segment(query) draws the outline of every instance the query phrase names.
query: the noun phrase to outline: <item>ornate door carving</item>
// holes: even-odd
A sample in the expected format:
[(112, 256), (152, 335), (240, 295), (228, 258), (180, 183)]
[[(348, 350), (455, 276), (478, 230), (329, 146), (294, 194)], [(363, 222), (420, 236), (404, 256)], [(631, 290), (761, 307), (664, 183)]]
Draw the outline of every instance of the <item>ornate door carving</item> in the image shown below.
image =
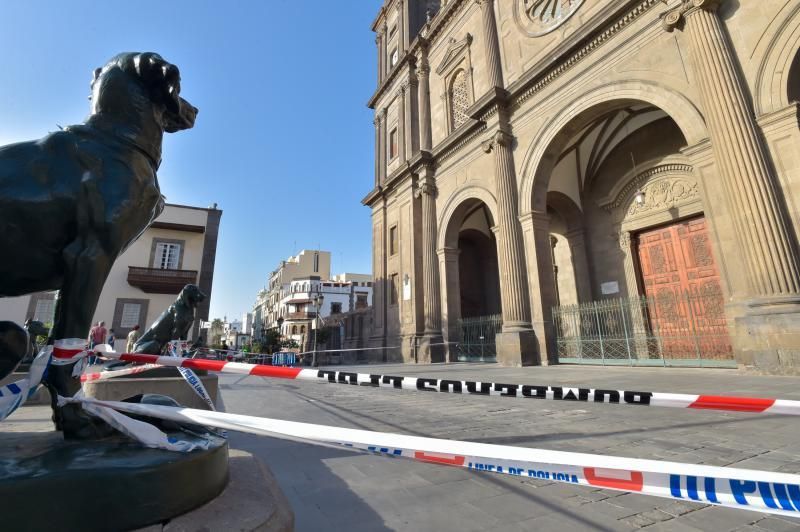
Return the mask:
[(638, 253), (645, 296), (647, 297), (650, 323), (656, 337), (660, 338), (660, 346), (662, 357), (675, 358), (733, 359), (724, 311), (724, 299), (707, 229), (705, 219), (700, 217), (638, 234)]

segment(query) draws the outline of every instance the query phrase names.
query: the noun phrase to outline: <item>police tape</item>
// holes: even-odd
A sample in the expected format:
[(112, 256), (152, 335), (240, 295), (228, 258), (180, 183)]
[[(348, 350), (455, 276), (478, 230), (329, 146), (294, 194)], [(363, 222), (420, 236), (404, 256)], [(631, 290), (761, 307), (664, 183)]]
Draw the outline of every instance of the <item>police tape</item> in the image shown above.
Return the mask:
[(153, 369), (163, 367), (156, 364), (146, 364), (144, 365), (129, 367), (117, 370), (111, 370), (93, 373), (86, 373), (81, 376), (81, 382), (88, 382), (113, 378), (121, 376), (137, 374)]
[(105, 350), (103, 355), (128, 361), (185, 367), (225, 373), (333, 383), (370, 387), (456, 394), (599, 403), (604, 404), (618, 404), (773, 414), (800, 415), (800, 401), (780, 399), (668, 393), (538, 385), (529, 385), (373, 374), (326, 370), (306, 369), (199, 359), (185, 359), (152, 355), (120, 354)]
[(800, 517), (800, 475), (744, 469), (528, 448), (402, 435), (303, 423), (251, 416), (184, 408), (72, 398), (65, 401), (76, 401), (132, 414), (300, 441), (322, 445), (332, 445), (394, 457), (412, 458), (424, 462), (468, 468), (473, 470), (594, 487), (794, 517)]
[(22, 379), (16, 381), (0, 387), (0, 421), (5, 419), (18, 408), (24, 404), (37, 390), (49, 364), (52, 356), (53, 346), (45, 346), (37, 355), (32, 362), (27, 376)]

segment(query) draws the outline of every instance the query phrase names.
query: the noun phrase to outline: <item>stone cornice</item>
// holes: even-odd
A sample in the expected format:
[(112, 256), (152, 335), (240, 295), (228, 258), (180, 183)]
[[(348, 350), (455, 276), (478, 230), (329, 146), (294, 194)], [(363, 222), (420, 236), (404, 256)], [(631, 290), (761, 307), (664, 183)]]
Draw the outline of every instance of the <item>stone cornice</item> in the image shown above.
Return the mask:
[[(524, 76), (509, 86), (508, 90), (513, 99), (513, 104), (517, 107), (545, 88), (581, 61), (655, 6), (662, 4), (662, 0), (638, 0), (625, 2), (623, 6), (615, 9), (613, 4), (588, 21), (587, 25), (594, 30), (594, 36), (589, 39), (567, 41), (526, 72)], [(602, 26), (609, 20), (617, 20), (610, 25)]]
[(437, 165), (440, 164), (469, 143), (486, 129), (486, 124), (479, 121), (472, 120), (463, 124), (444, 139), (433, 149), (433, 158)]

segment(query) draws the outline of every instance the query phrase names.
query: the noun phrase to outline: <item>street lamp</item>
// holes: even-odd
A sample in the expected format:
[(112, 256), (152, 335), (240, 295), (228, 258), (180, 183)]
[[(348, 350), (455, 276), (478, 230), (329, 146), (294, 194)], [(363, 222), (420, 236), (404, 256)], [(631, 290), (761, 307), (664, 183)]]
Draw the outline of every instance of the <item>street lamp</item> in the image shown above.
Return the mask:
[(317, 343), (318, 327), (316, 327), (317, 319), (319, 317), (320, 309), (322, 305), (324, 300), (324, 296), (318, 292), (313, 298), (313, 301), (316, 307), (316, 314), (314, 320), (315, 327), (314, 330), (314, 347), (312, 357), (312, 366), (315, 367), (317, 366), (316, 358), (317, 350)]

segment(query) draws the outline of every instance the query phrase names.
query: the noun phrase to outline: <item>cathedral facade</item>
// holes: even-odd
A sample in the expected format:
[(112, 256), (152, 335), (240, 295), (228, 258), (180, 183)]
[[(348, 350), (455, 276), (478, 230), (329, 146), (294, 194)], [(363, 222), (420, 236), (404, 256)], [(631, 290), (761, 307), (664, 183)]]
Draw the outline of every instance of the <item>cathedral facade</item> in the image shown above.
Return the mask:
[(800, 369), (800, 39), (800, 3), (795, 0), (386, 0), (375, 20), (378, 69), (377, 89), (368, 104), (375, 110), (375, 185), (362, 202), (372, 210), (374, 295), (371, 345), (388, 347), (386, 360), (413, 362), (494, 359), (509, 366), (565, 362), (743, 366), (780, 373)]

